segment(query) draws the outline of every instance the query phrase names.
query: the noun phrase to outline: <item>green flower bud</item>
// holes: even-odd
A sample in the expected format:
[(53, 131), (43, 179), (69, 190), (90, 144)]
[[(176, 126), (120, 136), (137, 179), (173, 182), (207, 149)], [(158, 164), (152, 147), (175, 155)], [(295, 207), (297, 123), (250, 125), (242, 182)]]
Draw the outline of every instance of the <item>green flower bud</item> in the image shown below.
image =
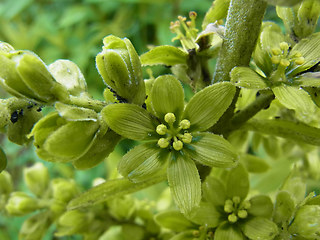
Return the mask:
[(50, 218), (50, 212), (42, 212), (40, 213), (32, 216), (26, 220), (24, 222), (19, 232), (19, 239), (30, 240), (34, 240), (43, 239), (44, 236), (50, 226), (52, 222)]
[(156, 131), (159, 135), (165, 135), (167, 131), (167, 129), (166, 125), (162, 124), (161, 124), (157, 126)]
[(173, 148), (177, 151), (181, 150), (183, 147), (183, 142), (179, 140), (178, 141), (174, 141), (173, 144)]
[(82, 94), (80, 93), (86, 93), (87, 91), (87, 85), (84, 77), (79, 68), (76, 64), (71, 61), (67, 60), (58, 60), (53, 63), (49, 65), (49, 70), (58, 83), (64, 86), (71, 95), (78, 96)]
[(264, 0), (268, 3), (273, 5), (282, 6), (287, 6), (287, 7), (296, 5), (297, 4), (303, 0)]
[(17, 216), (22, 216), (37, 210), (41, 207), (39, 205), (37, 199), (33, 198), (27, 194), (23, 192), (13, 192), (11, 194), (7, 204), (5, 208), (10, 215)]
[(58, 200), (66, 203), (70, 201), (72, 199), (79, 194), (79, 190), (74, 180), (70, 179), (71, 180), (66, 179), (62, 179), (58, 178), (59, 179), (53, 179), (51, 182), (51, 186), (53, 194), (53, 198), (56, 200)]
[(319, 233), (320, 225), (320, 206), (318, 205), (305, 205), (298, 209), (293, 222), (290, 226), (289, 231), (291, 233), (302, 237), (308, 239), (319, 239), (319, 237), (320, 231)]
[(39, 112), (39, 108), (34, 106), (30, 108), (29, 107), (25, 107), (20, 109), (10, 109), (11, 114), (10, 115), (10, 120), (8, 124), (8, 128), (7, 132), (8, 138), (10, 141), (15, 143), (19, 145), (22, 145), (30, 142), (31, 140), (28, 136), (28, 134), (30, 134), (32, 128), (37, 121), (42, 117), (42, 114), (43, 113)]
[(93, 110), (82, 108), (66, 106), (61, 104), (59, 105), (56, 104), (56, 108), (58, 108), (59, 112), (52, 112), (37, 122), (30, 135), (34, 137), (34, 145), (37, 147), (36, 152), (39, 157), (47, 161), (58, 162), (70, 162), (78, 159), (88, 152), (91, 147), (94, 140), (99, 129), (99, 124), (97, 119), (97, 115)]
[(0, 52), (10, 53), (8, 52), (13, 51), (14, 51), (14, 48), (9, 44), (5, 42), (0, 41)]
[(164, 119), (167, 123), (172, 124), (176, 121), (176, 118), (174, 114), (172, 113), (167, 113), (164, 117)]
[(129, 102), (141, 105), (144, 103), (146, 95), (145, 94), (145, 85), (143, 80), (142, 75), (141, 65), (139, 57), (130, 41), (127, 38), (121, 39), (112, 35), (111, 35), (104, 38), (103, 42), (104, 44), (103, 51), (98, 54), (96, 58), (96, 65), (100, 74), (107, 85), (111, 87), (115, 91), (117, 95)]
[(0, 196), (4, 195), (8, 195), (12, 192), (13, 188), (13, 185), (11, 175), (6, 171), (4, 171), (0, 173)]
[(84, 212), (82, 212), (78, 210), (72, 210), (74, 211), (69, 211), (65, 212), (62, 216), (61, 215), (57, 222), (57, 228), (58, 232), (55, 233), (55, 235), (60, 236), (71, 235), (79, 233), (86, 232), (86, 231), (90, 225), (90, 221), (92, 217), (90, 219), (90, 216)]
[(6, 168), (7, 164), (7, 159), (6, 155), (0, 146), (0, 173)]
[(24, 175), (24, 180), (27, 186), (30, 190), (34, 194), (39, 197), (44, 194), (47, 189), (48, 189), (49, 181), (49, 173), (47, 168), (41, 163), (36, 163), (36, 164), (30, 167), (24, 169), (23, 173)]
[(112, 216), (118, 220), (122, 221), (125, 220), (129, 220), (132, 216), (135, 210), (135, 203), (134, 199), (128, 196), (125, 196), (121, 198), (118, 198), (108, 201), (109, 211)]
[(31, 99), (38, 102), (45, 103), (51, 103), (58, 100), (68, 100), (68, 94), (65, 88), (57, 82), (55, 80), (42, 60), (38, 56), (31, 52), (27, 51), (11, 51), (10, 53), (0, 52), (0, 63), (2, 67), (0, 74), (0, 85), (10, 94), (19, 98), (24, 98)]

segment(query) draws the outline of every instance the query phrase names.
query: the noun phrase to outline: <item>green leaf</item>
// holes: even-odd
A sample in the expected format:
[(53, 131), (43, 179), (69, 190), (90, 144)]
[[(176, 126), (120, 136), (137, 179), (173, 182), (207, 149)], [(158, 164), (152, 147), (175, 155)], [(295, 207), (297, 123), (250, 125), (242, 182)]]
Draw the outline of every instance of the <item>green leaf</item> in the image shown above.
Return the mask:
[(231, 167), (236, 165), (238, 158), (237, 154), (230, 143), (221, 136), (209, 133), (197, 133), (199, 134), (193, 133), (193, 140), (190, 145), (190, 149), (186, 148), (186, 150), (192, 159), (204, 165), (212, 167)]
[(144, 181), (153, 176), (167, 164), (168, 152), (166, 151), (162, 151), (162, 149), (154, 144), (146, 143), (135, 147), (123, 156), (123, 157), (119, 163), (118, 168), (119, 171), (122, 176), (127, 177), (134, 182), (139, 182)]
[(231, 103), (233, 99), (235, 92), (235, 86), (228, 82), (220, 82), (222, 83), (217, 83), (205, 88), (197, 93), (192, 97), (187, 105), (182, 118), (188, 119), (191, 123), (191, 130), (196, 131), (204, 131), (213, 126), (227, 109)]
[(224, 184), (217, 178), (209, 176), (206, 179), (202, 184), (203, 198), (209, 202), (214, 205), (222, 205), (222, 207), (225, 203), (226, 197), (226, 190)]
[(189, 215), (191, 215), (190, 219), (199, 225), (201, 225), (214, 228), (218, 226), (223, 220), (223, 217), (217, 208), (209, 202), (201, 202), (199, 208), (197, 208)]
[(6, 155), (1, 147), (0, 148), (0, 173), (6, 168), (7, 164), (7, 159)]
[(273, 135), (281, 137), (290, 139), (296, 141), (301, 141), (313, 145), (320, 146), (320, 129), (305, 124), (301, 122), (295, 122), (284, 120), (277, 119), (273, 120), (258, 120), (252, 119), (246, 123), (243, 127), (243, 129), (259, 132), (264, 134)]
[(245, 199), (249, 191), (249, 180), (248, 173), (244, 167), (240, 164), (238, 166), (230, 170), (226, 184), (226, 192), (228, 197), (231, 198), (237, 196), (241, 198), (242, 200)]
[(320, 60), (320, 33), (317, 33), (313, 34), (309, 37), (301, 40), (298, 44), (296, 44), (290, 52), (289, 58), (297, 52), (300, 52), (306, 61), (301, 65), (297, 65), (292, 69), (288, 72), (288, 76), (291, 77), (296, 76), (297, 74), (306, 70), (317, 64)]
[(232, 225), (227, 222), (224, 222), (219, 226), (215, 232), (215, 235), (214, 239), (217, 240), (224, 240), (228, 239), (237, 240), (245, 240), (245, 236), (241, 233), (240, 229), (238, 229), (236, 225)]
[(246, 154), (242, 153), (241, 155), (240, 153), (240, 161), (246, 168), (250, 173), (262, 173), (267, 171), (270, 167), (266, 162), (265, 160), (256, 156), (250, 154)]
[(103, 118), (110, 127), (113, 130), (120, 135), (130, 139), (137, 140), (142, 140), (148, 138), (151, 133), (155, 132), (156, 126), (153, 125), (153, 120), (149, 113), (146, 110), (139, 106), (132, 104), (120, 103), (122, 104), (112, 104), (107, 106), (103, 109), (101, 113)]
[(199, 205), (201, 198), (201, 183), (199, 174), (196, 166), (194, 162), (185, 155), (178, 154), (170, 160), (168, 171), (168, 180), (170, 189), (174, 200), (181, 212), (188, 215), (193, 209)]
[(261, 76), (257, 73), (248, 67), (236, 67), (234, 68), (233, 68), (230, 74), (231, 76), (231, 82), (233, 82), (236, 86), (251, 89), (264, 89), (268, 87), (269, 85), (266, 79)]
[(290, 194), (286, 191), (279, 191), (276, 197), (274, 213), (273, 220), (276, 223), (280, 225), (283, 223), (289, 224), (289, 223), (291, 220), (293, 213), (295, 209), (295, 204), (293, 199)]
[(55, 105), (56, 110), (58, 111), (60, 116), (69, 121), (97, 121), (98, 117), (97, 113), (94, 110), (86, 108), (73, 106), (57, 102)]
[(70, 162), (74, 158), (78, 158), (87, 151), (90, 146), (99, 127), (98, 123), (91, 121), (78, 121), (76, 122), (69, 122), (58, 129), (52, 133), (44, 143), (44, 149), (54, 156), (58, 158), (69, 158)]
[(177, 119), (179, 119), (184, 108), (184, 92), (181, 83), (172, 75), (162, 75), (155, 79), (150, 95), (151, 103), (153, 109), (159, 118), (163, 120), (165, 114), (170, 113), (174, 113)]
[(194, 240), (194, 230), (187, 230), (189, 231), (185, 231), (180, 233), (176, 235), (169, 239), (172, 240)]
[(96, 135), (93, 141), (91, 146), (85, 154), (79, 158), (72, 162), (73, 166), (77, 169), (82, 170), (91, 168), (95, 166), (105, 159), (114, 149), (116, 145), (117, 145), (121, 138), (121, 136), (110, 130), (108, 131), (104, 135), (99, 132)]
[(108, 180), (108, 181), (90, 189), (71, 201), (67, 206), (68, 210), (71, 210), (83, 207), (86, 207), (98, 204), (98, 203), (126, 195), (126, 194), (133, 193), (163, 181), (166, 179), (166, 175), (157, 175), (152, 179), (142, 182), (138, 183), (134, 183), (124, 178)]
[(248, 213), (251, 215), (258, 217), (262, 217), (269, 218), (272, 216), (273, 210), (273, 204), (269, 196), (263, 195), (257, 195), (259, 196), (255, 196), (250, 199), (251, 206), (248, 210)]
[(155, 215), (155, 221), (162, 227), (167, 228), (176, 232), (179, 232), (190, 229), (195, 228), (195, 226), (192, 222), (185, 218), (183, 214), (176, 210), (167, 210), (169, 211), (162, 212)]
[(140, 58), (142, 65), (146, 66), (147, 65), (156, 65), (161, 64), (165, 65), (170, 66), (178, 64), (186, 64), (187, 62), (188, 56), (187, 52), (184, 51), (179, 48), (173, 46), (163, 45), (164, 46), (159, 46), (152, 49), (146, 53), (140, 56)]
[(262, 240), (260, 239), (267, 240), (272, 240), (278, 233), (278, 228), (276, 224), (270, 220), (260, 217), (255, 217), (245, 222), (242, 227), (242, 230), (245, 235), (252, 240)]
[(293, 109), (298, 111), (305, 115), (313, 114), (315, 106), (309, 94), (301, 88), (286, 85), (282, 85), (277, 87), (273, 87), (272, 90), (275, 95), (275, 96), (280, 102), (282, 104), (286, 107), (290, 109)]
[(270, 4), (280, 6), (282, 6), (291, 7), (297, 4), (303, 0), (265, 0)]

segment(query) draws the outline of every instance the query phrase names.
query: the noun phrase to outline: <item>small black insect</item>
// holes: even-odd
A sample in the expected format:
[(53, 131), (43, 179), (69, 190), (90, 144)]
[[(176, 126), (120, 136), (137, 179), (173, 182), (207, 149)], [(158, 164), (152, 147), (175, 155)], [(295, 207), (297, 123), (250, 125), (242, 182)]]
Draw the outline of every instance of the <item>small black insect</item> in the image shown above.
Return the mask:
[(11, 115), (11, 118), (10, 119), (13, 124), (17, 122), (19, 117), (18, 111), (14, 111)]

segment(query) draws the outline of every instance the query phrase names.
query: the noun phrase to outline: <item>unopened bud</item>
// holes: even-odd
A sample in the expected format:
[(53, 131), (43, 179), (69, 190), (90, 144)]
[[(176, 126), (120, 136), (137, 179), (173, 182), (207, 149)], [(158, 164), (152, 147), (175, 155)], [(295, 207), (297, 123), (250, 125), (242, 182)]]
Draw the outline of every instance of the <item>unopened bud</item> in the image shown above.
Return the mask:
[(36, 195), (39, 196), (43, 195), (48, 188), (49, 182), (49, 173), (47, 168), (41, 163), (36, 163), (36, 164), (30, 167), (24, 169), (23, 173), (24, 175), (24, 179), (28, 188)]
[(27, 194), (23, 192), (13, 192), (11, 194), (7, 204), (5, 208), (10, 215), (17, 216), (22, 216), (32, 212), (40, 208), (37, 199), (33, 198)]

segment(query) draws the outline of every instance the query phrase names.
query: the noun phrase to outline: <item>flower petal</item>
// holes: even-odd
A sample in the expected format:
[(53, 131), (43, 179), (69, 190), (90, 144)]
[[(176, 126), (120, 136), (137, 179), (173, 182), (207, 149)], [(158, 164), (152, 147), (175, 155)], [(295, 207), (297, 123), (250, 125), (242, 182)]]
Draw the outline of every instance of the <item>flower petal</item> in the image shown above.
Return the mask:
[(319, 72), (315, 72), (313, 73), (309, 73), (303, 74), (293, 80), (294, 84), (299, 85), (297, 86), (310, 87), (320, 87), (320, 74)]
[(268, 83), (265, 78), (264, 78), (254, 71), (248, 67), (235, 67), (231, 72), (231, 82), (235, 83), (235, 85), (241, 87), (251, 89), (263, 89), (268, 87)]
[(159, 118), (163, 120), (165, 114), (170, 113), (174, 113), (179, 120), (179, 118), (184, 108), (184, 94), (182, 86), (178, 80), (172, 75), (162, 75), (155, 79), (150, 95), (150, 97), (153, 109)]
[(278, 100), (287, 108), (296, 110), (301, 113), (305, 115), (307, 115), (314, 112), (315, 106), (310, 96), (307, 92), (302, 89), (295, 87), (286, 85), (283, 85), (272, 88), (273, 92)]
[(134, 182), (140, 182), (148, 179), (160, 171), (159, 170), (163, 168), (167, 161), (168, 156), (168, 152), (160, 148), (154, 144), (146, 143), (135, 147), (126, 154), (123, 157), (119, 163), (118, 168), (120, 174)]
[(214, 228), (218, 226), (223, 220), (223, 218), (219, 211), (215, 206), (210, 203), (206, 202), (201, 202), (200, 205), (200, 207), (195, 209), (192, 213), (190, 219), (197, 224)]
[(227, 109), (231, 103), (233, 99), (235, 92), (235, 87), (232, 83), (228, 82), (221, 82), (207, 87), (200, 91), (192, 97), (187, 105), (182, 118), (188, 119), (191, 123), (191, 128), (193, 131), (197, 130), (204, 131), (214, 125), (222, 115)]
[(276, 224), (270, 220), (265, 218), (259, 217), (254, 217), (243, 224), (242, 229), (243, 233), (250, 239), (255, 240), (261, 240), (259, 239), (268, 240), (272, 240), (278, 233), (278, 228)]
[(180, 232), (186, 230), (194, 228), (196, 226), (192, 222), (185, 218), (185, 216), (177, 210), (170, 210), (156, 214), (154, 218), (157, 223), (162, 227), (167, 228), (176, 232)]
[(214, 134), (208, 133), (199, 133), (197, 134), (193, 134), (193, 140), (191, 144), (186, 147), (186, 151), (192, 159), (204, 165), (212, 167), (230, 167), (235, 166), (238, 159), (238, 156), (234, 150), (232, 145), (226, 140), (222, 137)]
[(254, 216), (269, 218), (272, 216), (273, 210), (273, 205), (271, 200), (269, 196), (263, 195), (257, 195), (259, 196), (252, 197), (250, 200), (251, 206), (248, 210), (248, 213)]
[(175, 155), (172, 155), (172, 159), (170, 161), (167, 173), (168, 175), (168, 180), (171, 192), (174, 200), (181, 212), (188, 215), (191, 211), (193, 209), (199, 205), (201, 198), (201, 183), (199, 174), (196, 166), (194, 162), (185, 155), (183, 156), (179, 153)]
[(214, 205), (223, 205), (225, 204), (226, 196), (226, 190), (224, 184), (217, 178), (209, 176), (206, 179), (202, 184), (203, 198), (209, 202)]
[(236, 240), (245, 240), (245, 237), (238, 228), (234, 225), (229, 224), (228, 222), (224, 222), (219, 226), (215, 232), (215, 235), (214, 240), (225, 240), (229, 239)]
[(130, 139), (137, 140), (142, 140), (147, 138), (155, 132), (156, 126), (154, 126), (152, 118), (148, 112), (143, 108), (133, 104), (120, 103), (122, 104), (115, 104), (109, 105), (104, 108), (101, 113), (103, 118), (110, 127), (113, 130), (120, 135)]
[(304, 71), (310, 68), (316, 64), (320, 61), (320, 33), (315, 33), (308, 37), (309, 38), (302, 39), (299, 43), (294, 46), (290, 53), (289, 57), (293, 55), (297, 52), (301, 53), (304, 58), (305, 62), (301, 65), (296, 65), (293, 69), (292, 68), (288, 74), (289, 77), (292, 77), (303, 71)]
[(249, 180), (248, 173), (244, 167), (240, 163), (238, 166), (230, 170), (228, 177), (227, 183), (226, 184), (227, 196), (231, 198), (235, 196), (237, 196), (241, 198), (241, 199), (245, 199), (249, 191)]

